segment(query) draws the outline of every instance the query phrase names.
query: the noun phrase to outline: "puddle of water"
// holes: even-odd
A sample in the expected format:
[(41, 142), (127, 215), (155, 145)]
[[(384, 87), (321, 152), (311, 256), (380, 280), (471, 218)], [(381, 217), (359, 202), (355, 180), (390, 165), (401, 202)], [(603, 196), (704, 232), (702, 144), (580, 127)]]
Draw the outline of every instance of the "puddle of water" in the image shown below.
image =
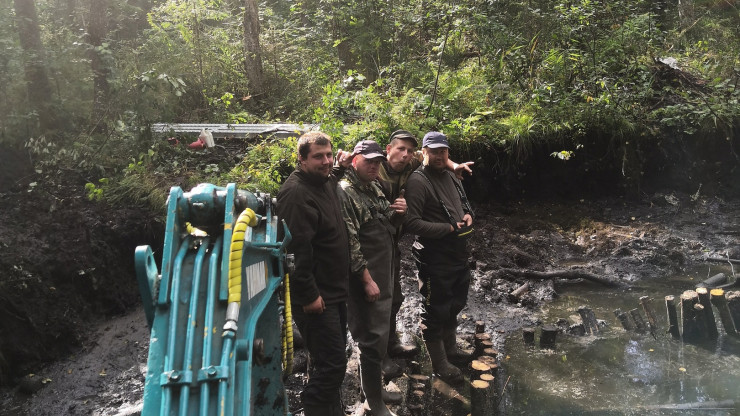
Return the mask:
[[(726, 336), (717, 317), (720, 336), (718, 341), (700, 345), (683, 344), (665, 333), (667, 328), (664, 296), (673, 294), (677, 298), (684, 290), (692, 288), (707, 277), (705, 267), (675, 278), (639, 282), (640, 288), (624, 291), (615, 291), (592, 286), (564, 288), (557, 300), (545, 306), (541, 314), (542, 323), (553, 326), (558, 318), (566, 318), (572, 323), (580, 322), (577, 309), (584, 305), (592, 308), (598, 318), (610, 324), (597, 336), (579, 336), (559, 334), (554, 349), (543, 350), (536, 346), (525, 346), (520, 332), (507, 339), (505, 349), (507, 356), (503, 361), (505, 376), (510, 378), (506, 387), (505, 414), (548, 415), (575, 415), (582, 414), (605, 415), (683, 414), (720, 415), (740, 415), (735, 406), (740, 406), (740, 341)], [(618, 308), (627, 311), (639, 307), (640, 296), (651, 296), (651, 305), (658, 319), (656, 337), (624, 331), (612, 312)], [(729, 268), (713, 267), (712, 274), (722, 272), (731, 275)], [(687, 411), (686, 406), (703, 408)]]

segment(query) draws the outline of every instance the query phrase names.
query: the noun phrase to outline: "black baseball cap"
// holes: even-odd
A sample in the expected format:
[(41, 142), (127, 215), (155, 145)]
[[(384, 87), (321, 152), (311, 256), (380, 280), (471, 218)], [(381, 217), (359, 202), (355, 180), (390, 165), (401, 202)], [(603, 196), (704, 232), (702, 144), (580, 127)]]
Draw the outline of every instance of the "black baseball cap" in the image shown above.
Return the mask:
[(440, 148), (444, 147), (449, 148), (449, 144), (447, 138), (442, 132), (433, 131), (425, 134), (423, 138), (423, 148)]
[(372, 140), (364, 140), (357, 143), (354, 149), (354, 153), (363, 155), (366, 159), (370, 159), (381, 158), (385, 160), (386, 158), (381, 148), (378, 143)]
[(407, 141), (413, 142), (415, 147), (419, 146), (418, 145), (418, 139), (411, 133), (405, 130), (395, 130), (390, 136), (389, 142), (395, 139), (409, 140)]

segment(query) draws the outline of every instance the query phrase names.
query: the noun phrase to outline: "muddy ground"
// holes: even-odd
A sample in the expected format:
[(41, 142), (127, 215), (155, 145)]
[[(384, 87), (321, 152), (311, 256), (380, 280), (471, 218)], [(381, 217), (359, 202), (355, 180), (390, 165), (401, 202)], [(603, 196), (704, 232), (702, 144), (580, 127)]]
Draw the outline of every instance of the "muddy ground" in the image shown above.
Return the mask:
[[(46, 187), (24, 162), (0, 175), (0, 345), (0, 415), (137, 415), (141, 408), (149, 333), (140, 304), (133, 268), (133, 253), (137, 244), (161, 245), (162, 217), (135, 207), (112, 207), (88, 201), (84, 191), (84, 178), (72, 176)], [(583, 271), (623, 285), (622, 291), (642, 279), (663, 279), (715, 257), (740, 258), (740, 202), (738, 196), (691, 194), (667, 189), (628, 199), (617, 196), (560, 200), (513, 200), (505, 202), (477, 202), (476, 232), (471, 241), (476, 267), (470, 293), (471, 305), (461, 313), (459, 332), (461, 343), (471, 339), (474, 320), (484, 320), (497, 348), (505, 353), (504, 337), (524, 326), (538, 325), (534, 314), (540, 306), (557, 296), (553, 280), (529, 280), (519, 275), (523, 271)], [(402, 265), (407, 296), (399, 322), (408, 341), (419, 338), (419, 301), (412, 262), (406, 249)], [(352, 361), (346, 374), (344, 396), (348, 413), (357, 409), (358, 401), (356, 362)], [(305, 379), (303, 372), (288, 377), (292, 411), (301, 409), (295, 397)], [(519, 299), (510, 299), (509, 293), (528, 280), (531, 291)], [(569, 284), (596, 284), (578, 279)], [(394, 383), (403, 388), (403, 377)], [(404, 407), (393, 408), (404, 415)]]

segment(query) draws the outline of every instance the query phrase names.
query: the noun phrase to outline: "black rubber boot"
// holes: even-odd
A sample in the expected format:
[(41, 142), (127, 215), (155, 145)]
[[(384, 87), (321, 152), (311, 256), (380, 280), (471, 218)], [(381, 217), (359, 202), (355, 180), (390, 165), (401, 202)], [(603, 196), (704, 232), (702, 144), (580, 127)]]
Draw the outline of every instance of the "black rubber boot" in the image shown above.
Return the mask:
[(382, 370), (379, 364), (370, 362), (367, 360), (361, 360), (360, 368), (361, 382), (362, 388), (366, 399), (365, 406), (370, 411), (365, 414), (371, 414), (375, 416), (396, 416), (396, 414), (390, 411), (383, 399), (383, 395), (384, 387), (382, 379)]
[(440, 338), (440, 340), (432, 341), (427, 340), (426, 343), (427, 348), (435, 373), (443, 380), (450, 384), (458, 384), (464, 380), (461, 370), (450, 363), (447, 358), (443, 342)]
[(444, 347), (448, 361), (456, 365), (461, 365), (463, 366), (469, 364), (473, 358), (472, 353), (467, 352), (457, 347), (456, 326), (443, 328), (443, 337)]

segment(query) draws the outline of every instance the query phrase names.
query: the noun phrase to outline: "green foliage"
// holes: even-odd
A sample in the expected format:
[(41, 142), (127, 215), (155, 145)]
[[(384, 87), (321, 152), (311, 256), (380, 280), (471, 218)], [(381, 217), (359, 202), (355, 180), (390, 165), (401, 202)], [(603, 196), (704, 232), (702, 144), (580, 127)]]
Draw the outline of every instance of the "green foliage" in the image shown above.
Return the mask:
[(239, 188), (276, 194), (283, 181), (293, 170), (297, 164), (296, 148), (298, 143), (296, 137), (287, 139), (270, 139), (254, 146), (242, 161), (223, 177), (224, 182), (231, 183), (236, 183)]
[[(260, 3), (262, 61), (268, 92), (255, 98), (244, 74), (243, 9), (235, 2), (165, 0), (147, 9), (132, 2), (112, 3), (107, 11), (109, 31), (101, 46), (91, 46), (88, 34), (88, 6), (81, 3), (36, 2), (57, 114), (66, 124), (58, 132), (32, 138), (37, 117), (26, 97), (23, 51), (16, 33), (12, 4), (0, 4), (0, 142), (27, 145), (37, 168), (50, 178), (70, 170), (79, 171), (94, 198), (121, 202), (126, 198), (159, 204), (165, 195), (150, 196), (157, 188), (200, 181), (233, 182), (272, 193), (295, 165), (293, 142), (270, 139), (256, 145), (240, 164), (208, 159), (144, 134), (150, 121), (170, 121), (223, 123), (314, 122), (333, 137), (335, 147), (347, 149), (360, 139), (373, 138), (384, 144), (391, 131), (402, 127), (421, 136), (428, 130), (443, 130), (450, 138), (455, 152), (483, 157), (492, 150), (506, 152), (512, 165), (524, 163), (543, 148), (573, 152), (588, 138), (618, 147), (677, 134), (689, 138), (716, 131), (730, 137), (740, 117), (740, 16), (736, 8), (711, 2), (693, 2), (693, 20), (682, 19), (674, 3), (616, 0), (478, 2), (402, 1), (341, 2), (318, 0)], [(91, 52), (101, 56), (109, 72), (110, 97), (104, 112), (93, 114), (93, 74), (90, 65)], [(660, 62), (673, 58), (674, 68)], [(97, 182), (97, 178), (110, 178), (107, 184)]]

